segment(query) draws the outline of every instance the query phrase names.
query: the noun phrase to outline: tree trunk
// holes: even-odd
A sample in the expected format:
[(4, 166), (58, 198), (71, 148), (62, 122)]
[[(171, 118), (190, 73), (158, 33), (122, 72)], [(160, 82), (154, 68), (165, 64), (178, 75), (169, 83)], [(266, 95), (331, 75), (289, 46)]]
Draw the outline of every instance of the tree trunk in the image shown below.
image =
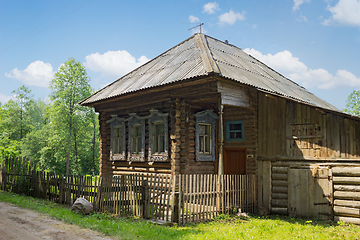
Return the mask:
[(77, 143), (76, 136), (76, 132), (74, 129), (74, 140), (75, 154), (75, 160), (76, 166), (78, 166), (78, 162), (77, 155), (78, 157), (77, 150)]
[(68, 151), (66, 159), (66, 176), (69, 176), (69, 165), (70, 151), (70, 140), (69, 138), (68, 147)]

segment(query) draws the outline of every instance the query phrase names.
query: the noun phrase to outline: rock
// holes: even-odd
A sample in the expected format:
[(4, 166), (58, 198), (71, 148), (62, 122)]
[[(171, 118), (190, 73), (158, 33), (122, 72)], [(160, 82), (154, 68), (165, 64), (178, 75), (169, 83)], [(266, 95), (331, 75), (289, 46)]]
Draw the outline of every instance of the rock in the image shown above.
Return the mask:
[(71, 210), (76, 213), (81, 213), (85, 215), (86, 215), (93, 211), (93, 207), (92, 203), (83, 198), (78, 198), (72, 206)]
[(239, 208), (237, 214), (236, 215), (240, 217), (249, 218), (250, 216), (248, 214), (241, 211), (241, 208)]

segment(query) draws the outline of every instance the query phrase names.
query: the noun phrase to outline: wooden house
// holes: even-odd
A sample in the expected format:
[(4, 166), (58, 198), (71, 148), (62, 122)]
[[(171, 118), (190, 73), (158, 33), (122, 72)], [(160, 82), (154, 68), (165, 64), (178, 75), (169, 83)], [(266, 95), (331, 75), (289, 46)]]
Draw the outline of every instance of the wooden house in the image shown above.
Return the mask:
[[(100, 172), (101, 176), (141, 172), (176, 174), (201, 173), (222, 174), (257, 174), (258, 201), (259, 207), (272, 212), (292, 215), (313, 216), (311, 212), (319, 212), (314, 207), (321, 208), (322, 214), (333, 214), (323, 201), (330, 203), (334, 201), (333, 196), (323, 197), (325, 189), (332, 180), (330, 176), (333, 166), (356, 166), (360, 164), (360, 118), (343, 113), (337, 108), (322, 100), (302, 87), (236, 47), (203, 34), (196, 34), (103, 88), (79, 104), (94, 107), (99, 114), (100, 124)], [(301, 189), (296, 187), (299, 182), (307, 181)], [(320, 187), (317, 193), (314, 184)], [(310, 179), (304, 180), (305, 174)]]

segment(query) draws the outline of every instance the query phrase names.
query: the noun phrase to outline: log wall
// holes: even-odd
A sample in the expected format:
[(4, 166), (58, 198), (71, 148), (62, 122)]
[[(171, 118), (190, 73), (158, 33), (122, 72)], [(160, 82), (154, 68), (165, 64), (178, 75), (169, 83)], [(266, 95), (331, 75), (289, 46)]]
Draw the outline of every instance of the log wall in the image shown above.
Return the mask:
[(333, 167), (332, 170), (333, 174), (334, 190), (334, 220), (339, 221), (348, 222), (356, 224), (360, 224), (360, 166), (356, 166), (352, 167), (348, 166), (341, 166), (337, 167)]

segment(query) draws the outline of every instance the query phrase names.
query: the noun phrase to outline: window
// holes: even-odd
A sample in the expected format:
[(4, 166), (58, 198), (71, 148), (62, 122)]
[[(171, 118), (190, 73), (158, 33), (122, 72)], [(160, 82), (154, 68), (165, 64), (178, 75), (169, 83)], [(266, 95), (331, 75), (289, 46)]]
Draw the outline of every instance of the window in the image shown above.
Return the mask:
[(215, 122), (218, 117), (212, 110), (206, 110), (195, 114), (196, 124), (196, 161), (215, 161)]
[(150, 115), (147, 117), (149, 126), (149, 142), (148, 157), (148, 161), (164, 161), (168, 160), (168, 113), (162, 113), (155, 109), (150, 109)]
[(199, 153), (202, 154), (211, 154), (211, 125), (209, 124), (199, 123)]
[(110, 125), (111, 133), (110, 154), (110, 160), (125, 160), (125, 147), (126, 145), (124, 135), (125, 137), (125, 119), (117, 117), (116, 115), (112, 115), (111, 119), (106, 122), (111, 124)]
[(123, 141), (123, 132), (120, 126), (115, 126), (113, 130), (114, 131), (113, 138), (113, 154), (119, 154), (123, 152), (123, 150), (124, 150), (122, 145)]
[(151, 146), (152, 153), (156, 154), (160, 154), (165, 152), (165, 137), (164, 124), (162, 123), (155, 123), (157, 124), (153, 124), (152, 129), (152, 148)]
[(132, 154), (141, 154), (142, 150), (142, 138), (141, 125), (135, 125), (131, 127), (131, 138), (132, 142), (131, 145), (132, 149), (131, 150)]
[(139, 116), (135, 113), (131, 113), (129, 118), (127, 119), (128, 123), (129, 131), (129, 135), (128, 140), (129, 138), (128, 151), (128, 160), (131, 161), (145, 161), (145, 119)]
[(236, 141), (238, 140), (243, 141), (244, 139), (244, 121), (227, 121), (226, 124), (226, 141)]

